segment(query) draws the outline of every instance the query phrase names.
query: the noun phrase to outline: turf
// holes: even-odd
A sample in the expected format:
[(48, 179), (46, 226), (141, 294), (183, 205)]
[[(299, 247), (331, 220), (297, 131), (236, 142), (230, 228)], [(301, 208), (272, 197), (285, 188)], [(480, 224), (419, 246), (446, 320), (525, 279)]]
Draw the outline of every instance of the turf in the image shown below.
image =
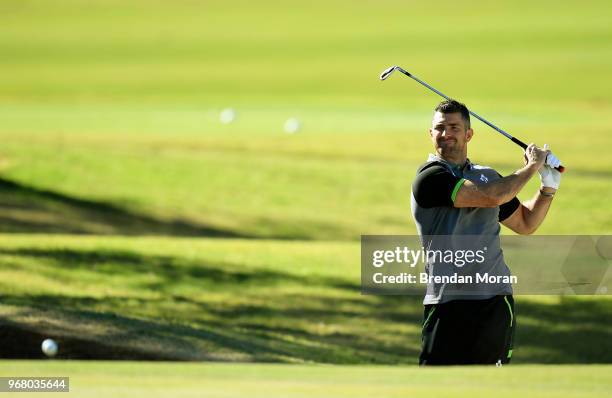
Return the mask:
[[(161, 351), (166, 358), (253, 361), (351, 363), (416, 363), (421, 308), (418, 298), (388, 298), (359, 296), (359, 235), (415, 233), (409, 210), (409, 191), (414, 172), (430, 150), (427, 134), (432, 108), (440, 99), (409, 80), (397, 75), (382, 84), (376, 77), (386, 67), (396, 62), (527, 142), (548, 143), (568, 168), (541, 234), (607, 234), (612, 230), (612, 213), (609, 206), (612, 159), (602, 150), (611, 146), (612, 100), (610, 2), (477, 2), (461, 8), (454, 2), (437, 2), (437, 7), (395, 1), (369, 2), (325, 1), (279, 4), (275, 2), (168, 2), (130, 1), (23, 1), (0, 5), (0, 141), (0, 311), (6, 320), (68, 338), (96, 335), (92, 343)], [(515, 354), (517, 363), (610, 363), (610, 300), (581, 297), (517, 297), (519, 332)], [(476, 136), (470, 148), (470, 158), (507, 174), (522, 165), (520, 150), (476, 122)], [(221, 126), (217, 116), (224, 107), (237, 108), (237, 122)], [(304, 129), (292, 136), (281, 129), (288, 117), (300, 118)], [(534, 179), (520, 198), (528, 199), (538, 186)]]
[[(24, 235), (4, 238), (0, 244), (0, 287), (3, 293), (0, 317), (48, 336), (58, 336), (66, 358), (83, 356), (82, 348), (73, 348), (72, 339), (88, 339), (110, 350), (121, 349), (168, 359), (350, 364), (377, 363), (416, 364), (419, 350), (422, 308), (420, 296), (369, 296), (360, 294), (359, 244), (351, 242), (270, 241), (266, 240), (90, 237)], [(612, 301), (600, 296), (570, 297), (520, 296), (515, 299), (519, 327), (513, 359), (517, 363), (609, 363), (611, 329), (606, 321), (612, 308)]]
[[(369, 397), (374, 396), (397, 397), (413, 396), (478, 397), (514, 397), (518, 395), (528, 397), (607, 397), (611, 386), (609, 376), (610, 366), (528, 366), (496, 368), (492, 367), (429, 369), (420, 369), (412, 367), (362, 366), (314, 366), (245, 364), (241, 365), (144, 363), (73, 362), (67, 363), (59, 361), (33, 362), (0, 362), (1, 375), (70, 376), (70, 393), (83, 397), (132, 397), (138, 393), (151, 397), (165, 396), (198, 397), (203, 395), (218, 397), (267, 397), (272, 396), (295, 397)], [(26, 392), (19, 396), (29, 396)]]
[[(164, 220), (181, 220), (233, 236), (332, 240), (357, 238), (362, 233), (414, 233), (407, 206), (412, 175), (431, 149), (427, 136), (431, 108), (440, 99), (401, 75), (381, 84), (376, 77), (389, 63), (398, 63), (527, 141), (548, 142), (569, 169), (550, 216), (539, 233), (609, 233), (612, 225), (611, 212), (602, 202), (609, 194), (610, 156), (592, 156), (594, 146), (612, 146), (609, 130), (612, 86), (607, 76), (612, 56), (608, 43), (612, 35), (605, 13), (609, 3), (504, 2), (495, 7), (480, 4), (438, 14), (426, 7), (391, 1), (356, 5), (342, 1), (279, 5), (274, 2), (259, 2), (257, 7), (219, 2), (193, 3), (72, 1), (48, 2), (29, 1), (9, 6), (2, 14), (0, 92), (0, 169), (5, 180), (67, 196), (111, 203)], [(522, 165), (520, 150), (484, 125), (475, 122), (476, 134), (470, 156), (507, 174)], [(66, 209), (61, 221), (45, 222), (46, 211), (32, 211), (40, 217), (2, 213), (4, 231), (49, 229), (50, 222), (61, 232), (112, 233), (121, 228), (84, 226), (77, 209)], [(229, 105), (238, 109), (238, 120), (230, 126), (219, 125), (218, 112)], [(303, 121), (303, 131), (293, 136), (282, 133), (282, 123), (293, 115)], [(521, 197), (526, 200), (535, 189), (535, 181)]]

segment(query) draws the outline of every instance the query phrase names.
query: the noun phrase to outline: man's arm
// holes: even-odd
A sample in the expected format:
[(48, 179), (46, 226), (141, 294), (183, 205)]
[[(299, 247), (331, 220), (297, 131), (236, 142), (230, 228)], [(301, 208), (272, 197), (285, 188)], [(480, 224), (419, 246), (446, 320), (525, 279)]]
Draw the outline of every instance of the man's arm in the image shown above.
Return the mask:
[(536, 231), (543, 221), (553, 200), (554, 195), (560, 184), (560, 173), (556, 170), (548, 166), (544, 166), (539, 170), (541, 182), (541, 188), (532, 199), (521, 204), (511, 216), (502, 221), (502, 224), (519, 234), (530, 234)]
[(536, 231), (544, 219), (552, 202), (553, 196), (545, 196), (538, 192), (531, 200), (523, 202), (511, 216), (502, 221), (502, 224), (518, 234), (531, 234)]
[(508, 176), (484, 185), (477, 185), (466, 179), (457, 192), (453, 207), (496, 207), (510, 200), (518, 194), (518, 193), (538, 169), (532, 165), (528, 165), (523, 168)]
[(483, 185), (477, 185), (465, 179), (457, 192), (453, 203), (454, 207), (496, 207), (509, 201), (516, 196), (533, 175), (543, 164), (546, 159), (547, 152), (538, 148), (534, 144), (530, 144), (525, 151), (525, 155), (527, 159), (527, 165), (508, 176)]

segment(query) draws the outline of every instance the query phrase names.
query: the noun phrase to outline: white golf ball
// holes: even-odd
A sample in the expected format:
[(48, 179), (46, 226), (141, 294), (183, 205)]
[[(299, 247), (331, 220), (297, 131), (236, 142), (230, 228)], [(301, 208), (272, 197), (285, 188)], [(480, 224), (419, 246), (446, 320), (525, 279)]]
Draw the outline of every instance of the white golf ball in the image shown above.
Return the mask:
[(58, 344), (52, 339), (45, 339), (42, 343), (41, 348), (44, 354), (48, 356), (48, 357), (52, 357), (56, 355), (58, 351)]
[(301, 127), (301, 125), (298, 119), (294, 118), (290, 118), (285, 122), (284, 127), (284, 131), (287, 133), (291, 134), (295, 133), (299, 131)]
[(226, 124), (233, 123), (231, 122), (235, 121), (237, 115), (235, 110), (231, 108), (227, 108), (223, 110), (222, 110), (220, 114), (220, 119), (221, 123)]

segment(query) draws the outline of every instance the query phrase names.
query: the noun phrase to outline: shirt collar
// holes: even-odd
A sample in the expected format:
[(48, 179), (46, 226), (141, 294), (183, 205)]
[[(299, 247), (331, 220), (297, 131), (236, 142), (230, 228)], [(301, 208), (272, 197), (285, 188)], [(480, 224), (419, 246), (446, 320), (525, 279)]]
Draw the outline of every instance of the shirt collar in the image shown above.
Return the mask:
[(434, 154), (430, 153), (428, 156), (428, 162), (435, 161), (443, 163), (447, 165), (452, 169), (454, 170), (461, 171), (471, 170), (473, 167), (473, 165), (469, 159), (469, 158), (466, 159), (466, 163), (461, 167), (457, 165), (455, 165), (445, 160)]

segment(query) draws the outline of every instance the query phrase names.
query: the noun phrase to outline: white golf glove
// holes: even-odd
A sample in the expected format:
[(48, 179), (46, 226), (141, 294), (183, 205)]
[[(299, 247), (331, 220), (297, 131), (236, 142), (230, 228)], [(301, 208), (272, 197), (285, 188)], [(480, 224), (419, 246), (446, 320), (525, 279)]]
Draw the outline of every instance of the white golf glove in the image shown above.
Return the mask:
[[(558, 189), (560, 184), (561, 174), (556, 168), (560, 165), (560, 161), (551, 151), (547, 156), (545, 163), (538, 171), (540, 175), (540, 178), (542, 186), (551, 188)], [(548, 144), (544, 144), (543, 150), (548, 150)]]
[[(551, 152), (547, 156), (545, 163), (547, 165), (554, 169), (558, 167), (561, 163), (559, 159)], [(548, 150), (548, 144), (544, 144), (544, 150)]]
[(560, 172), (545, 163), (538, 171), (540, 175), (540, 178), (542, 186), (551, 188), (558, 189), (560, 184), (561, 174)]

